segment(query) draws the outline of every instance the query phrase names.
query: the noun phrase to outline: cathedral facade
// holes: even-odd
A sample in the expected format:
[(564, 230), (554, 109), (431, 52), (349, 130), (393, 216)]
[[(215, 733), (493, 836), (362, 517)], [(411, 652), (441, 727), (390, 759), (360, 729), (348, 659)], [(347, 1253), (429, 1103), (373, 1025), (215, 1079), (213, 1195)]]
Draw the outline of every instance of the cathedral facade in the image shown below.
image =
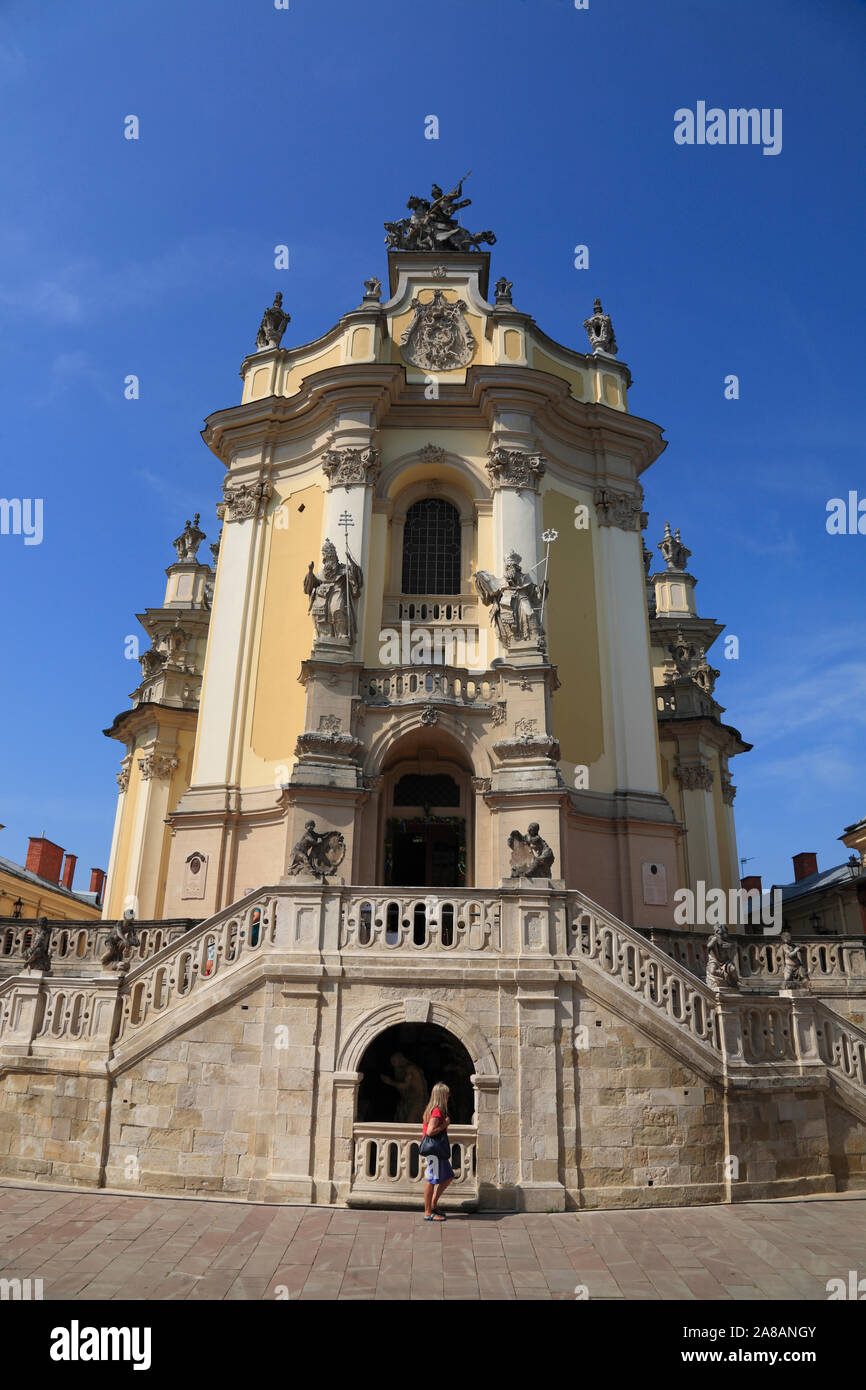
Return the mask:
[(739, 890), (731, 759), (750, 747), (724, 719), (708, 654), (723, 626), (698, 614), (687, 546), (669, 524), (650, 548), (642, 478), (666, 446), (659, 426), (629, 412), (630, 371), (619, 358), (611, 320), (596, 300), (583, 349), (554, 342), (516, 302), (507, 279), (489, 286), (491, 233), (468, 234), (455, 215), (467, 201), (436, 188), (387, 229), (387, 289), (372, 275), (360, 303), (311, 344), (282, 346), (289, 320), (278, 294), (241, 369), (242, 399), (208, 417), (203, 438), (225, 472), (212, 565), (201, 562), (199, 517), (179, 535), (162, 605), (139, 616), (151, 640), (132, 703), (105, 732), (124, 747), (105, 910), (115, 945), (91, 968), (74, 962), (16, 976), (0, 1041), (7, 1114), (22, 1091), (38, 1095), (43, 1120), (61, 1096), (73, 1108), (62, 1142), (10, 1142), (3, 1170), (145, 1189), (231, 1192), (271, 1200), (388, 1204), (418, 1195), (418, 1096), (438, 1079), (452, 1088), (456, 1204), (530, 1209), (721, 1200), (858, 1186), (866, 1169), (866, 1036), (856, 987), (822, 1002), (774, 945), (746, 991), (724, 933), (711, 944), (707, 972), (650, 938), (671, 928), (677, 889)]

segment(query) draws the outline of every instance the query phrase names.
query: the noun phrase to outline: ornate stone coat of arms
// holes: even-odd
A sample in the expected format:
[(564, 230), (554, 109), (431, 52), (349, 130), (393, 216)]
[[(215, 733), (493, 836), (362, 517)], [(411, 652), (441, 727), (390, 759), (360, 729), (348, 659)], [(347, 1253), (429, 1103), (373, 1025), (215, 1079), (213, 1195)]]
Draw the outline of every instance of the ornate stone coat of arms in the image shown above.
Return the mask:
[(477, 341), (463, 315), (466, 305), (462, 299), (452, 303), (445, 299), (443, 289), (434, 289), (432, 301), (424, 303), (417, 297), (412, 301), (413, 319), (401, 338), (402, 356), (406, 362), (426, 371), (445, 371), (464, 366), (471, 361)]

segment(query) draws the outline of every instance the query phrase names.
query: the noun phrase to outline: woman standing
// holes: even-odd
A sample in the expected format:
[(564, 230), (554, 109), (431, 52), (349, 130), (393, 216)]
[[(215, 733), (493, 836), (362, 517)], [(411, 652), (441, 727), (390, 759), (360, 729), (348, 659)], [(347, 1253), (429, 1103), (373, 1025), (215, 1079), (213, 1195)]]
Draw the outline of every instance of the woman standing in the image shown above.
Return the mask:
[(437, 1211), (440, 1197), (454, 1179), (454, 1173), (450, 1161), (451, 1146), (447, 1136), (450, 1120), (448, 1116), (449, 1088), (441, 1082), (433, 1086), (423, 1118), (422, 1156), (426, 1164), (425, 1209), (425, 1221), (443, 1221), (447, 1218)]

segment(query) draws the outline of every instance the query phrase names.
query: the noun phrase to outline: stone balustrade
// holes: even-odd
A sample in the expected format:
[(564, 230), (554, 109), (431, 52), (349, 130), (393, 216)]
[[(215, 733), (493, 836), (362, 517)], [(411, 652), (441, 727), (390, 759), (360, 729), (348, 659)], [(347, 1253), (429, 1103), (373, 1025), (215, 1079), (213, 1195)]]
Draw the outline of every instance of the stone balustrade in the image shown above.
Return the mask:
[[(109, 920), (98, 923), (59, 920), (55, 922), (48, 921), (52, 930), (50, 951), (52, 971), (59, 973), (76, 973), (82, 968), (97, 966), (107, 948), (109, 935), (118, 923)], [(38, 919), (7, 919), (0, 919), (0, 979), (20, 971), (38, 925)], [(197, 924), (196, 919), (173, 919), (135, 922), (140, 942), (132, 951), (130, 959), (133, 963), (145, 960), (182, 937)]]
[(184, 1001), (244, 962), (253, 954), (273, 944), (275, 925), (275, 906), (272, 898), (265, 896), (263, 900), (247, 903), (241, 911), (231, 908), (202, 924), (182, 940), (168, 945), (149, 961), (131, 971), (125, 982), (122, 1007), (116, 1038), (118, 1042), (178, 1001)]
[(501, 950), (501, 920), (498, 894), (478, 894), (471, 890), (429, 893), (422, 897), (393, 890), (366, 890), (362, 895), (355, 890), (344, 895), (341, 922), (340, 949), (349, 951), (406, 949), (433, 952), (463, 953)]
[(473, 674), (465, 668), (446, 666), (410, 665), (363, 675), (360, 684), (360, 696), (369, 708), (416, 703), (420, 701), (445, 702), (480, 708), (491, 706), (500, 698), (500, 681)]
[[(519, 879), (495, 891), (386, 889), (293, 882), (261, 890), (168, 941), (125, 973), (103, 970), (93, 958), (76, 957), (77, 975), (20, 971), (0, 981), (0, 1054), (48, 1056), (65, 1048), (102, 1066), (115, 1049), (166, 1019), (169, 1029), (179, 1009), (191, 1020), (262, 973), (317, 969), (327, 960), (349, 976), (353, 961), (375, 960), (377, 971), (418, 951), (441, 966), (459, 955), (461, 974), (471, 963), (494, 980), (503, 968), (539, 979), (539, 971), (550, 971), (551, 980), (576, 970), (586, 989), (646, 1021), (674, 1051), (737, 1086), (818, 1072), (833, 1078), (866, 1108), (866, 1033), (807, 991), (713, 992), (687, 965), (577, 892)], [(365, 1148), (370, 1183), (402, 1182), (412, 1168), (410, 1135), (381, 1160)], [(381, 1136), (363, 1133), (358, 1138), (381, 1144)], [(763, 941), (759, 948), (776, 951), (779, 943)], [(245, 971), (242, 985), (234, 985), (231, 976)], [(833, 969), (843, 957), (826, 955)], [(830, 944), (812, 943), (819, 952)]]
[(719, 1054), (722, 1048), (714, 993), (702, 981), (656, 946), (577, 893), (569, 893), (569, 950), (613, 978), (629, 993), (643, 1002), (678, 1028), (687, 1032), (700, 1044)]
[[(423, 1195), (424, 1160), (419, 1156), (420, 1124), (355, 1123), (353, 1129), (353, 1164), (348, 1206), (401, 1204), (420, 1200)], [(475, 1126), (452, 1126), (448, 1129), (452, 1145), (451, 1162), (456, 1177), (442, 1200), (444, 1206), (472, 1204), (477, 1200), (477, 1131)]]
[[(815, 987), (826, 993), (866, 994), (866, 937), (797, 936), (796, 945), (805, 946), (809, 976)], [(784, 987), (783, 949), (779, 936), (757, 935), (731, 935), (730, 942), (736, 953), (737, 969), (743, 988), (763, 992)], [(702, 979), (706, 968), (706, 948), (708, 933), (669, 928), (661, 929), (652, 928), (641, 931), (646, 938)]]

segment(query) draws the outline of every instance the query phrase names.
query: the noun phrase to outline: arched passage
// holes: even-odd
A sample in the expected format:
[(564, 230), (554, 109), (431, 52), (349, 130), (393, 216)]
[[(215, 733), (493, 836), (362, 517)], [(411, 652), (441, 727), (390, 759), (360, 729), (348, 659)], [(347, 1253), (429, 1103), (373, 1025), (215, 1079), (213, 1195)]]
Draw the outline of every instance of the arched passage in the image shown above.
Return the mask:
[(463, 1043), (444, 1027), (434, 1023), (403, 1022), (388, 1027), (368, 1044), (361, 1059), (356, 1119), (360, 1122), (420, 1123), (432, 1086), (443, 1081), (451, 1091), (449, 1113), (454, 1125), (472, 1124), (475, 1106), (472, 1078), (475, 1069), (473, 1060)]
[(435, 887), (463, 887), (472, 882), (474, 800), (472, 763), (465, 749), (441, 727), (420, 726), (397, 741), (384, 762), (381, 800), (382, 883), (390, 886)]

